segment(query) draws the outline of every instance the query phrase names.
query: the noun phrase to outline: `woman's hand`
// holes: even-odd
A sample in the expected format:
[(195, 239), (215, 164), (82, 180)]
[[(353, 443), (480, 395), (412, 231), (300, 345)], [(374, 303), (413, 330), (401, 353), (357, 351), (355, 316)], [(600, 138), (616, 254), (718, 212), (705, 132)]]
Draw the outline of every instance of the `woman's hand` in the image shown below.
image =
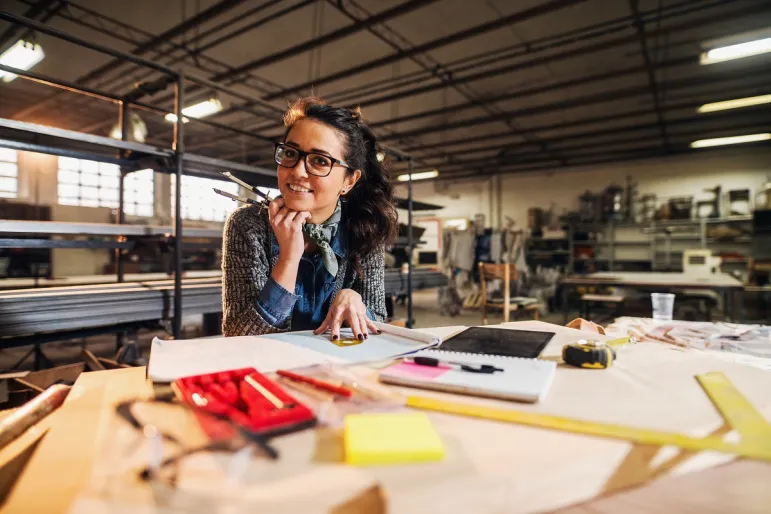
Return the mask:
[(314, 331), (314, 334), (319, 335), (330, 329), (332, 339), (337, 340), (340, 336), (340, 329), (343, 323), (347, 321), (356, 339), (361, 340), (366, 339), (369, 333), (379, 333), (379, 331), (371, 320), (367, 317), (366, 308), (359, 293), (351, 289), (345, 289), (340, 291), (331, 305), (327, 315), (321, 326)]
[(280, 250), (280, 259), (284, 259), (288, 262), (299, 262), (303, 254), (305, 244), (303, 236), (303, 225), (311, 216), (310, 212), (300, 211), (302, 212), (293, 211), (287, 208), (282, 198), (277, 198), (270, 203), (269, 210), (270, 223), (276, 236)]

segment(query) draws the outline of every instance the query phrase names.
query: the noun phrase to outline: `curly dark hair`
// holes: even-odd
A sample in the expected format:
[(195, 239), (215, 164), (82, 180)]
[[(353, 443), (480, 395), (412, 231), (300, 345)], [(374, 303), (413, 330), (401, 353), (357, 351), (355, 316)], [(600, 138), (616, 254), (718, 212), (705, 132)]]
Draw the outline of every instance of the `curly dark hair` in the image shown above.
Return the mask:
[(393, 191), (385, 166), (386, 159), (378, 160), (378, 148), (376, 136), (362, 118), (360, 110), (332, 106), (314, 96), (306, 96), (295, 101), (284, 114), (285, 140), (293, 125), (302, 118), (310, 118), (318, 121), (337, 131), (343, 137), (346, 150), (344, 160), (350, 166), (349, 173), (357, 169), (361, 170), (361, 178), (346, 196), (343, 208), (350, 232), (349, 255), (353, 256), (354, 269), (359, 271), (362, 259), (377, 251), (381, 251), (392, 242), (398, 232), (398, 219)]

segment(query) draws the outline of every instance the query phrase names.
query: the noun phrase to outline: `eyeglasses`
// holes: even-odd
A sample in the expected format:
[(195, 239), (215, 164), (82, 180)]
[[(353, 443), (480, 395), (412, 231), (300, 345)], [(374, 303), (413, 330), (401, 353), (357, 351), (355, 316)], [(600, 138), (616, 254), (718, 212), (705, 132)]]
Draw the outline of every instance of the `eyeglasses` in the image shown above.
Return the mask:
[(333, 158), (327, 155), (311, 152), (305, 152), (293, 147), (278, 142), (276, 146), (274, 157), (277, 164), (283, 167), (290, 168), (294, 168), (302, 157), (305, 163), (305, 168), (308, 173), (315, 176), (324, 177), (328, 176), (331, 172), (335, 164), (351, 169), (346, 163), (338, 159)]

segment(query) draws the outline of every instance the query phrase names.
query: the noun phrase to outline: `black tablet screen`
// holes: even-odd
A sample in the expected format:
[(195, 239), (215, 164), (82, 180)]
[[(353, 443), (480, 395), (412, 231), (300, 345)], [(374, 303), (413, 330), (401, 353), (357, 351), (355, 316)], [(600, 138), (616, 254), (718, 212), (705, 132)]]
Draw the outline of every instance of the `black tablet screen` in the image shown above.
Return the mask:
[(471, 327), (451, 337), (442, 343), (438, 350), (479, 354), (485, 354), (527, 358), (537, 358), (545, 347), (555, 334), (551, 332), (546, 332), (483, 327)]

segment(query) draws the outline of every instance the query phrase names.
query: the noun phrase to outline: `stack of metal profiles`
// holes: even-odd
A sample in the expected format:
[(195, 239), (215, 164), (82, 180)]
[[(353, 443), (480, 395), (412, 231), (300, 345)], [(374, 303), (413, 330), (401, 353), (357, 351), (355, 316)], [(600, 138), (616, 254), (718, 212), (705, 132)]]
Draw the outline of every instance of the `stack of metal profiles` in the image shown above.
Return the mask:
[[(39, 333), (59, 332), (130, 323), (167, 319), (173, 316), (173, 280), (105, 284), (97, 285), (58, 287), (39, 289), (13, 290), (0, 293), (0, 333), (4, 338)], [(184, 314), (202, 314), (221, 310), (221, 282), (219, 278), (183, 279)]]
[[(0, 295), (0, 340), (33, 334), (63, 332), (130, 323), (137, 323), (171, 319), (173, 315), (173, 280), (158, 280), (154, 281), (133, 282), (2, 291)], [(182, 278), (183, 311), (185, 315), (191, 315), (222, 312), (221, 276), (200, 278)], [(413, 271), (413, 289), (420, 289), (443, 286), (447, 283), (446, 277), (437, 271), (425, 269)], [(398, 294), (406, 289), (402, 282), (407, 280), (399, 270), (387, 270), (385, 277), (385, 285), (387, 294)]]

